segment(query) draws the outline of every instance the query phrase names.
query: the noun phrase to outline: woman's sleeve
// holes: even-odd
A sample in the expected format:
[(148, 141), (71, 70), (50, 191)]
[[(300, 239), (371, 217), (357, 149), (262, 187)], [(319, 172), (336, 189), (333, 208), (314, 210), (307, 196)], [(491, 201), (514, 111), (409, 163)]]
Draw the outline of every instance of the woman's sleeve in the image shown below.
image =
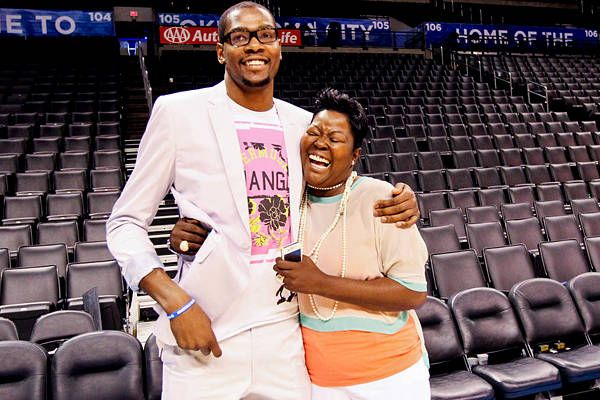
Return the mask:
[(405, 229), (398, 228), (393, 224), (383, 224), (377, 219), (375, 229), (375, 233), (377, 237), (378, 248), (381, 265), (381, 272), (387, 277), (401, 284), (411, 290), (421, 292), (427, 291), (427, 284), (425, 276), (425, 266), (428, 256), (428, 251), (419, 231), (415, 225)]

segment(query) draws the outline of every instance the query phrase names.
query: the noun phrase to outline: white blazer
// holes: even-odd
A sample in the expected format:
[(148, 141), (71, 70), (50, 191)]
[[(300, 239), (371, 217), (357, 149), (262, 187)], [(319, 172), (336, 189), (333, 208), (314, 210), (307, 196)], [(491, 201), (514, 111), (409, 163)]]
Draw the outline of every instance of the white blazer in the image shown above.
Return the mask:
[[(147, 231), (164, 196), (171, 190), (177, 202), (181, 216), (195, 218), (211, 225), (213, 229), (192, 262), (179, 259), (178, 284), (196, 300), (210, 318), (217, 338), (225, 336), (234, 328), (233, 316), (228, 317), (229, 321), (219, 321), (222, 315), (248, 284), (251, 246), (246, 186), (240, 148), (233, 122), (224, 82), (213, 87), (158, 97), (140, 145), (136, 166), (114, 207), (107, 223), (107, 241), (110, 250), (117, 260), (130, 287), (134, 290), (138, 290), (140, 280), (154, 269), (163, 267), (148, 237)], [(291, 223), (293, 232), (297, 233), (303, 181), (299, 149), (299, 141), (310, 121), (311, 113), (275, 98), (274, 103), (284, 130), (288, 159)], [(174, 345), (175, 341), (165, 314), (161, 308), (156, 335), (164, 343)]]

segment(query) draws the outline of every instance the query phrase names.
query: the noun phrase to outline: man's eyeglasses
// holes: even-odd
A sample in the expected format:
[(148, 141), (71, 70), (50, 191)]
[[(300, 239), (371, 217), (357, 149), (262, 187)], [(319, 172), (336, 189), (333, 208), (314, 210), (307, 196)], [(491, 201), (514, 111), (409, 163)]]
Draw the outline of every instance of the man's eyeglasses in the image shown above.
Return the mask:
[(240, 47), (245, 46), (251, 41), (252, 37), (256, 37), (259, 42), (263, 44), (269, 44), (274, 43), (277, 39), (277, 29), (273, 28), (266, 28), (255, 31), (248, 31), (244, 30), (234, 31), (227, 33), (223, 38), (223, 42), (226, 41), (230, 44), (235, 47)]

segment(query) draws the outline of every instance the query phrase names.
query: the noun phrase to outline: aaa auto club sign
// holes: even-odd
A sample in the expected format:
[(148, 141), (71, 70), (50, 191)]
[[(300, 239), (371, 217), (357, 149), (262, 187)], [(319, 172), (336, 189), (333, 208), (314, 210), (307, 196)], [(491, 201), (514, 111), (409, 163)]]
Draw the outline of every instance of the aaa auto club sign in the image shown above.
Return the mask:
[[(212, 45), (218, 43), (218, 29), (214, 27), (176, 26), (160, 26), (160, 43), (174, 45)], [(300, 30), (292, 29), (278, 29), (278, 35), (282, 45), (287, 46), (301, 46), (301, 34)]]

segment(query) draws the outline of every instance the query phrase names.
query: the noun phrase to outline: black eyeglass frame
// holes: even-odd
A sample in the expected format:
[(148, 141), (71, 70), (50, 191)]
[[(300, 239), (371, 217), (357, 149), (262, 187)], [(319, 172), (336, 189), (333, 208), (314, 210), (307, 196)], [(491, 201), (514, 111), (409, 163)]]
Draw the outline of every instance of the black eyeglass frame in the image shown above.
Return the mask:
[[(279, 37), (279, 33), (277, 28), (273, 27), (264, 27), (257, 30), (251, 31), (244, 29), (235, 29), (229, 32), (222, 37), (220, 41), (222, 44), (226, 42), (232, 46), (237, 47), (243, 47), (248, 45), (251, 41), (254, 36), (261, 44), (266, 44), (268, 45), (276, 42)], [(235, 45), (231, 42), (231, 35), (239, 32), (249, 33), (249, 37), (248, 40), (245, 44)], [(275, 40), (268, 42), (264, 42), (259, 38), (258, 33), (262, 31), (266, 31), (267, 30), (275, 32)]]

